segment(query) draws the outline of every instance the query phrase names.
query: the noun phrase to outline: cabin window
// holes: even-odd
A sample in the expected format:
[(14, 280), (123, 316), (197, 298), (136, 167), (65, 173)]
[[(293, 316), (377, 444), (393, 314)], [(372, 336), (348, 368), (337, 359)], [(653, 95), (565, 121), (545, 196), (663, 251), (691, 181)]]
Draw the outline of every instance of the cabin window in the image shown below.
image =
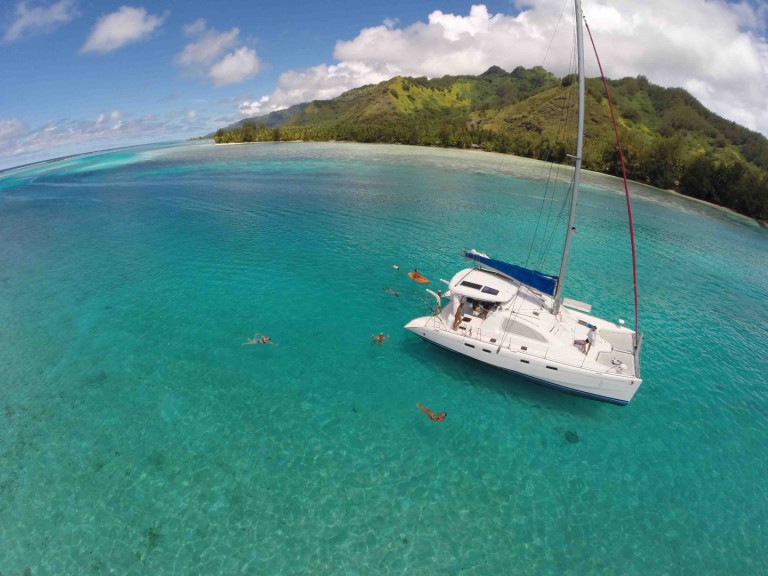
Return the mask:
[(465, 286), (473, 289), (480, 290), (484, 287), (481, 285), (467, 281), (462, 281), (460, 285)]
[(492, 295), (498, 295), (499, 291), (499, 290), (486, 286), (484, 287), (480, 290), (484, 293)]
[(511, 320), (507, 320), (504, 324), (505, 331), (533, 340), (541, 342), (547, 342), (547, 339), (534, 329), (513, 319)]

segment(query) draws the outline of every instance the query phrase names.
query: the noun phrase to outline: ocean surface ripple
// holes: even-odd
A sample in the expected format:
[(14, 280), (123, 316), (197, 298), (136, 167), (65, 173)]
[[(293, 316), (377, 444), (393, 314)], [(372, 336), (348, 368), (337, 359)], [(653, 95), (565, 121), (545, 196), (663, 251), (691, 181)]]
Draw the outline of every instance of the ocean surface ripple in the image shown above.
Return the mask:
[[(188, 143), (96, 153), (4, 172), (0, 184), (0, 573), (63, 576), (89, 574), (384, 574), (765, 575), (768, 556), (768, 376), (765, 351), (768, 340), (768, 233), (748, 219), (664, 192), (634, 184), (644, 383), (630, 406), (622, 409), (559, 393), (474, 363), (422, 342), (401, 327), (426, 311), (427, 294), (404, 274), (417, 266), (435, 289), (464, 265), (458, 251), (473, 248), (510, 261), (557, 273), (561, 242), (563, 182), (544, 193), (548, 168), (537, 162), (484, 153), (379, 145), (293, 143), (241, 146)], [(623, 194), (614, 179), (587, 174), (580, 209), (566, 295), (592, 303), (597, 315), (633, 322), (630, 259)], [(442, 423), (432, 422), (414, 407), (417, 402), (449, 414)], [(242, 345), (257, 333), (269, 334), (277, 345)], [(382, 347), (370, 344), (372, 332), (390, 335)]]

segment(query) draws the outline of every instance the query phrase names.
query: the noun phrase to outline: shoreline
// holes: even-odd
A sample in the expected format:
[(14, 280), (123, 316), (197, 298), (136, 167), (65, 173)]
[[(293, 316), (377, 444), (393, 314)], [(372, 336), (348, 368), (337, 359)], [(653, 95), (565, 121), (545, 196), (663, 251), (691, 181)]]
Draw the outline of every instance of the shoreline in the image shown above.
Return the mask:
[(715, 204), (711, 202), (707, 201), (683, 194), (679, 192), (669, 189), (658, 189), (670, 194), (701, 204), (727, 212), (737, 216), (752, 220), (758, 224), (762, 228), (768, 228), (768, 222), (760, 220), (760, 219), (742, 214), (728, 207)]
[[(628, 182), (647, 187), (685, 199), (753, 221), (761, 228), (768, 229), (768, 222), (757, 218), (740, 213), (728, 207), (683, 194), (671, 189), (661, 189), (648, 184), (632, 180), (628, 180)], [(367, 144), (363, 142), (359, 142), (352, 140), (329, 140), (307, 141), (299, 139), (300, 140), (290, 140), (251, 142), (239, 142), (217, 143), (214, 140), (214, 145), (219, 146), (261, 144), (288, 143), (302, 143), (306, 142), (321, 143), (325, 142), (332, 143), (344, 143)], [(468, 152), (479, 152), (529, 160), (537, 160), (531, 158), (510, 154), (484, 150), (481, 148), (473, 148), (467, 149), (438, 146), (419, 146), (417, 147), (437, 148), (449, 150), (458, 150)], [(584, 169), (584, 172), (590, 172), (601, 176), (623, 180), (621, 177), (599, 172)], [(399, 143), (392, 143), (392, 145), (404, 145)]]

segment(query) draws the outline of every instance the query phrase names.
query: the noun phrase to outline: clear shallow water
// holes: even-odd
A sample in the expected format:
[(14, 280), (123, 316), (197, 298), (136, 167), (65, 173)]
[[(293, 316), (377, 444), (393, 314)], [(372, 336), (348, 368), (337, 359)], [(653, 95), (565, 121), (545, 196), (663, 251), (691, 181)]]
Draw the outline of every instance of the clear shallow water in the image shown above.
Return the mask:
[[(406, 333), (401, 326), (425, 310), (423, 289), (403, 274), (416, 266), (434, 282), (465, 265), (457, 253), (469, 247), (556, 272), (560, 236), (546, 256), (530, 248), (530, 234), (548, 239), (562, 204), (543, 200), (542, 164), (488, 154), (391, 146), (300, 144), (236, 146), (186, 145), (112, 151), (0, 173), (0, 569), (1, 574), (345, 574), (765, 574), (768, 555), (766, 344), (768, 340), (768, 234), (747, 220), (648, 188), (638, 188), (633, 206), (638, 235), (644, 383), (631, 405), (622, 409), (554, 392), (456, 357)], [(592, 177), (582, 200), (566, 295), (592, 303), (599, 316), (631, 318), (631, 284), (623, 198), (611, 179)], [(279, 346), (241, 346), (255, 331), (270, 334)], [(416, 409), (416, 401), (450, 416), (434, 424)], [(369, 344), (374, 330), (392, 336), (382, 347)]]

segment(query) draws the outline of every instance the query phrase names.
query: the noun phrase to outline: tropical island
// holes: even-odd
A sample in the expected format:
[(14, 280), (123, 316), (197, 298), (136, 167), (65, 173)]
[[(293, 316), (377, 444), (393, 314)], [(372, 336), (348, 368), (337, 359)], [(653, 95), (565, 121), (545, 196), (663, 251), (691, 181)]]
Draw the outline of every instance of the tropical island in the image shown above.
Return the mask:
[[(332, 100), (317, 100), (259, 117), (246, 119), (215, 132), (212, 136), (216, 143), (235, 143), (302, 140), (317, 141), (341, 140), (479, 149), (563, 163), (575, 147), (576, 94), (574, 74), (560, 78), (539, 67), (528, 69), (520, 67), (509, 73), (495, 66), (478, 76), (445, 76), (437, 79), (397, 77), (381, 83), (353, 89)], [(768, 220), (768, 138), (710, 112), (685, 90), (678, 88), (662, 88), (642, 77), (607, 80), (619, 127), (628, 178), (722, 206), (761, 221)], [(585, 150), (583, 168), (621, 177), (621, 161), (617, 150), (609, 105), (600, 77), (586, 80)]]

